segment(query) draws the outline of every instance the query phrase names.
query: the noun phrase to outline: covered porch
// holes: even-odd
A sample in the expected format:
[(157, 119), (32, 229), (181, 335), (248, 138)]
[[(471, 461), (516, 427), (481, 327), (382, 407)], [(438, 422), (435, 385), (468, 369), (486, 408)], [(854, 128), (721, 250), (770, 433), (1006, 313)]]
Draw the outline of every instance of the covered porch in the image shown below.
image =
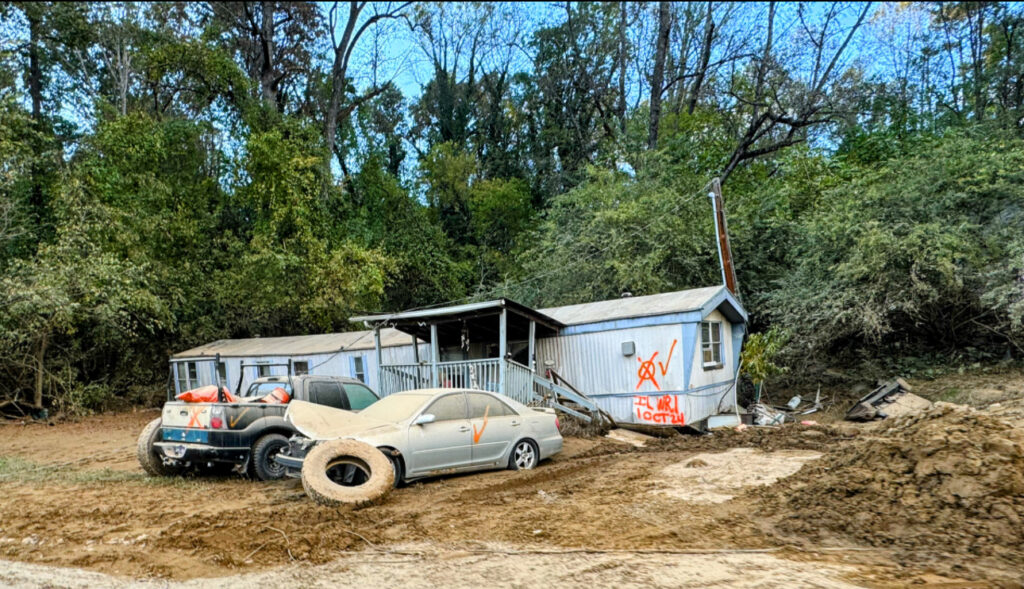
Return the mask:
[[(471, 388), (490, 391), (527, 403), (534, 399), (535, 353), (537, 337), (554, 336), (563, 325), (550, 317), (506, 298), (491, 301), (431, 309), (414, 310), (396, 313), (353, 317), (351, 321), (361, 321), (374, 330), (379, 378), (379, 395), (384, 396), (405, 390), (429, 388)], [(391, 327), (429, 343), (429, 358), (420, 358), (418, 352), (412, 364), (384, 364), (381, 359), (380, 329)]]

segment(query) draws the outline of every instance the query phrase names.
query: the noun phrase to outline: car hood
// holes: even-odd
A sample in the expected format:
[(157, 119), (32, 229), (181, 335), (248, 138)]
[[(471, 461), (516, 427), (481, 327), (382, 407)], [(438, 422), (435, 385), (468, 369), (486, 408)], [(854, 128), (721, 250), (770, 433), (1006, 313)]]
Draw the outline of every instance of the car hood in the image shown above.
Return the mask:
[(358, 436), (369, 434), (377, 435), (399, 430), (398, 426), (390, 422), (363, 417), (353, 412), (302, 401), (292, 401), (289, 405), (284, 418), (293, 425), (302, 435), (315, 440), (324, 440)]

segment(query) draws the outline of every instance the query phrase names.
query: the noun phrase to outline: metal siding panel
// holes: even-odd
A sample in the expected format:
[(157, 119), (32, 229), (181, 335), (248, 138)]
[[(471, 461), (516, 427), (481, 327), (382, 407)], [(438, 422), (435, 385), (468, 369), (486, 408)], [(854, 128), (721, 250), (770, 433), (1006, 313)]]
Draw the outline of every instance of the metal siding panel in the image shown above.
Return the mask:
[[(658, 398), (668, 394), (676, 394), (679, 400), (671, 399), (673, 405), (677, 404), (687, 423), (694, 423), (718, 412), (717, 407), (730, 382), (699, 391), (686, 389), (686, 359), (692, 363), (698, 335), (696, 324), (673, 324), (546, 338), (537, 340), (538, 372), (542, 374), (548, 360), (555, 362), (553, 368), (572, 385), (589, 396), (618, 421), (625, 423), (645, 423), (636, 417), (636, 403), (649, 403), (656, 407)], [(635, 341), (636, 355), (628, 357), (622, 355), (620, 344), (625, 341)], [(652, 361), (647, 367), (652, 369), (660, 391), (641, 372), (642, 364)], [(690, 334), (690, 359), (686, 358), (685, 334)]]

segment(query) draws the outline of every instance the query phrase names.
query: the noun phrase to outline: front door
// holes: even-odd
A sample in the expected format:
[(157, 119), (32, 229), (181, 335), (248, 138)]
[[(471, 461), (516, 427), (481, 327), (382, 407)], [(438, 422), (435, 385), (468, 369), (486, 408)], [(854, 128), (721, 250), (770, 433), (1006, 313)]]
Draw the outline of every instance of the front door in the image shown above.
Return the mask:
[(474, 467), (499, 467), (504, 466), (501, 462), (510, 446), (514, 442), (522, 435), (522, 419), (512, 408), (495, 396), (482, 393), (467, 393), (470, 418), (473, 436), (472, 459)]
[(461, 392), (444, 395), (437, 399), (422, 412), (436, 416), (434, 422), (420, 425), (410, 425), (409, 430), (409, 446), (412, 452), (409, 468), (409, 475), (424, 476), (439, 471), (447, 471), (469, 468), (471, 460), (472, 429), (469, 424), (465, 395)]

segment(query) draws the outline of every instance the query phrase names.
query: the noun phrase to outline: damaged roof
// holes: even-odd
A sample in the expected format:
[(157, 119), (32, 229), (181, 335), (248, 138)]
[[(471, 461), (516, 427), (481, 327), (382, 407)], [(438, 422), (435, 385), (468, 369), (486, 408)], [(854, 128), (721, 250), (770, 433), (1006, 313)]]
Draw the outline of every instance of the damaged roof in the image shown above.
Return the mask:
[(543, 309), (538, 310), (567, 326), (594, 323), (614, 320), (655, 316), (700, 311), (703, 317), (713, 310), (718, 309), (732, 322), (746, 321), (747, 315), (735, 297), (722, 285), (694, 289), (643, 296), (630, 297)]
[[(373, 330), (297, 336), (217, 340), (173, 355), (173, 359), (205, 357), (214, 357), (219, 353), (222, 357), (282, 356), (298, 356), (337, 352), (339, 351), (374, 350)], [(380, 333), (382, 347), (389, 347), (411, 345), (412, 339), (410, 335), (391, 328), (383, 328)]]

